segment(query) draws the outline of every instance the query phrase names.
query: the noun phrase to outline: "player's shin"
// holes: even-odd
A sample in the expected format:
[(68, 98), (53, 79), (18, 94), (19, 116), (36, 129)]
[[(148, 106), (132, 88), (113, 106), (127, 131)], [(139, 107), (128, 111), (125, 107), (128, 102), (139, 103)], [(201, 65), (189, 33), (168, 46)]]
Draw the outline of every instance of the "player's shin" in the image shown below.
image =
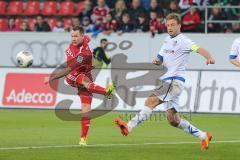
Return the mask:
[(132, 129), (142, 122), (146, 120), (150, 117), (152, 113), (152, 109), (148, 107), (144, 106), (144, 108), (129, 121), (127, 125), (128, 125), (128, 130), (130, 133)]
[(81, 98), (82, 106), (82, 110), (81, 127), (81, 132), (80, 143), (78, 144), (82, 145), (86, 145), (87, 143), (87, 137), (90, 126), (91, 114), (91, 108), (92, 96), (90, 95), (86, 96), (88, 95), (81, 95), (80, 98)]
[(82, 117), (81, 124), (82, 129), (81, 134), (81, 138), (87, 138), (88, 131), (90, 126), (90, 117)]
[(197, 128), (191, 124), (186, 120), (185, 119), (181, 119), (179, 125), (177, 127), (192, 135), (200, 138), (201, 140), (205, 139), (206, 136), (206, 132), (204, 132)]

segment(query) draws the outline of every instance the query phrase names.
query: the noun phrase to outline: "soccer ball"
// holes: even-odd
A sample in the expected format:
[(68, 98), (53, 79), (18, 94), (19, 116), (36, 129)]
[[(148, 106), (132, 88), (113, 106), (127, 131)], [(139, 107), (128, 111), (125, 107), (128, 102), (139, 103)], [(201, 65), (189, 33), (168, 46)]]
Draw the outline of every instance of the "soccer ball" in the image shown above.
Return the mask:
[(33, 63), (33, 56), (31, 52), (23, 50), (24, 51), (21, 51), (17, 54), (16, 59), (18, 66), (24, 68), (30, 67)]

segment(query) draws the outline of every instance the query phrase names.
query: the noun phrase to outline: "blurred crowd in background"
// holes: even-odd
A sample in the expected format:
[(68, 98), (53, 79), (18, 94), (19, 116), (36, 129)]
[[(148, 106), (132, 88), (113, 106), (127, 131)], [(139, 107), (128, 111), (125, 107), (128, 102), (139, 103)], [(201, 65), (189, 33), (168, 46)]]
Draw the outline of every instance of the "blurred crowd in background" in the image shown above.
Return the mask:
[[(207, 16), (207, 28), (209, 33), (240, 33), (240, 8), (221, 8), (221, 6), (240, 6), (240, 0), (88, 0), (80, 1), (72, 0), (56, 1), (46, 0), (4, 1), (0, 0), (0, 31), (12, 31), (59, 32), (66, 32), (70, 31), (71, 27), (77, 25), (84, 27), (84, 29), (94, 37), (96, 37), (99, 33), (110, 34), (114, 32), (120, 35), (127, 32), (148, 32), (153, 36), (162, 33), (166, 31), (165, 22), (166, 15), (173, 12), (181, 14), (182, 19), (182, 32), (205, 32), (205, 17)], [(222, 21), (225, 20), (231, 20), (231, 23), (222, 23), (210, 22), (213, 21)], [(207, 9), (207, 15), (204, 6), (213, 6)]]

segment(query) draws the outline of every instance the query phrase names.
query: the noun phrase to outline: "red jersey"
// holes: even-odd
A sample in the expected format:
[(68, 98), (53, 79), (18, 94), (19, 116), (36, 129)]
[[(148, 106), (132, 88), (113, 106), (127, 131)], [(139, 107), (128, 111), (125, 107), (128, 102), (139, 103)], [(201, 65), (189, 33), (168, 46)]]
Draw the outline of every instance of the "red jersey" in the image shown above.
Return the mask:
[(105, 19), (107, 15), (109, 12), (109, 8), (106, 6), (102, 7), (96, 6), (95, 8), (94, 6), (92, 17), (92, 19), (95, 23), (96, 20), (102, 18), (100, 19)]
[(88, 44), (90, 41), (90, 37), (86, 35), (84, 35), (84, 38), (82, 43), (77, 46), (75, 46), (72, 44), (69, 45), (69, 49), (68, 47), (65, 52), (66, 52), (67, 58), (67, 67), (69, 67), (73, 69), (70, 74), (75, 75), (81, 73), (87, 73), (91, 71), (94, 67), (92, 65), (92, 59), (93, 55), (91, 50)]
[(117, 21), (115, 20), (110, 20), (112, 21), (104, 22), (103, 21), (102, 26), (103, 30), (111, 30), (116, 31), (117, 29)]
[(183, 29), (185, 30), (189, 30), (194, 29), (200, 24), (201, 24), (201, 19), (200, 15), (198, 11), (197, 11), (192, 14), (189, 12), (183, 17), (182, 22), (187, 21), (194, 21), (194, 23), (190, 25), (183, 25)]
[(152, 20), (151, 19), (149, 24), (150, 26), (150, 31), (153, 32), (164, 32), (165, 30), (165, 24), (161, 22), (156, 19)]

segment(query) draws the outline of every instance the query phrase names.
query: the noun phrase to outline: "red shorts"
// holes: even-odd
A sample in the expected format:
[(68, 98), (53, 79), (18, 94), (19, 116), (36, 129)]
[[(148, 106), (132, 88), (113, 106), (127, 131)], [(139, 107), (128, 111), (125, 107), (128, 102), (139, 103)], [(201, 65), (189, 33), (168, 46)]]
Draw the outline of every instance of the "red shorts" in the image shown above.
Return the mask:
[(71, 72), (73, 73), (68, 74), (66, 78), (66, 82), (73, 87), (76, 87), (78, 90), (78, 95), (80, 96), (81, 102), (87, 104), (91, 104), (92, 98), (92, 93), (87, 90), (84, 86), (77, 86), (76, 82), (77, 78), (85, 77), (85, 76), (89, 78), (91, 82), (92, 81), (93, 81), (92, 75), (91, 72), (86, 73), (84, 72)]

